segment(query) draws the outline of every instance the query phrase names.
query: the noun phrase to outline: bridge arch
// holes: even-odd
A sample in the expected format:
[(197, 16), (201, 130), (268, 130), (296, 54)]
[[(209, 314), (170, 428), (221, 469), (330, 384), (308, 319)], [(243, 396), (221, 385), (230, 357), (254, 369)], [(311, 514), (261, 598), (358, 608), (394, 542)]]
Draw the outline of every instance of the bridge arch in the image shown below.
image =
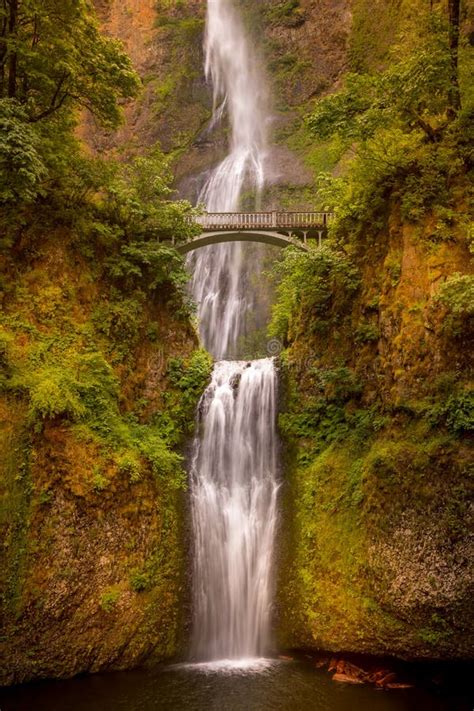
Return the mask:
[(175, 248), (183, 255), (205, 246), (229, 242), (239, 241), (259, 243), (267, 244), (284, 248), (290, 246), (294, 246), (304, 251), (308, 251), (307, 245), (301, 240), (295, 237), (277, 232), (252, 230), (247, 231), (241, 230), (227, 231), (204, 232), (184, 243), (178, 244)]

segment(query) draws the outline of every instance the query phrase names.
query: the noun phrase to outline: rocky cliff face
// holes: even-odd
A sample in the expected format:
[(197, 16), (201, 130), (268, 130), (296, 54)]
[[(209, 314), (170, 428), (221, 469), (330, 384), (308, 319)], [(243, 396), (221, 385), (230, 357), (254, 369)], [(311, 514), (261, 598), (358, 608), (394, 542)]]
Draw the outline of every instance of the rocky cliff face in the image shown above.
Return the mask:
[(2, 267), (2, 323), (0, 327), (2, 393), (0, 399), (0, 526), (3, 552), (0, 577), (2, 630), (0, 683), (9, 684), (44, 677), (66, 677), (83, 672), (129, 668), (145, 660), (169, 658), (180, 649), (185, 593), (186, 532), (182, 514), (184, 473), (178, 452), (193, 425), (196, 403), (208, 379), (209, 361), (196, 350), (197, 338), (185, 315), (181, 317), (163, 290), (152, 298), (137, 288), (126, 294), (110, 277), (104, 260), (92, 256), (87, 237), (57, 225), (55, 217), (45, 211), (33, 227), (26, 228)]
[(291, 533), (283, 548), (279, 602), (281, 643), (290, 646), (396, 655), (407, 658), (470, 658), (473, 652), (471, 631), (474, 623), (469, 603), (472, 580), (472, 551), (466, 533), (472, 524), (469, 438), (462, 433), (468, 398), (470, 373), (466, 330), (462, 338), (449, 329), (449, 313), (437, 300), (439, 283), (454, 274), (465, 272), (469, 259), (467, 237), (461, 232), (449, 244), (433, 245), (420, 231), (400, 223), (394, 205), (386, 229), (356, 245), (352, 257), (360, 273), (360, 283), (349, 296), (340, 293), (327, 306), (327, 313), (317, 317), (303, 305), (296, 319), (284, 371), (287, 375), (288, 405), (281, 424), (287, 442), (289, 478), (284, 501), (284, 525)]

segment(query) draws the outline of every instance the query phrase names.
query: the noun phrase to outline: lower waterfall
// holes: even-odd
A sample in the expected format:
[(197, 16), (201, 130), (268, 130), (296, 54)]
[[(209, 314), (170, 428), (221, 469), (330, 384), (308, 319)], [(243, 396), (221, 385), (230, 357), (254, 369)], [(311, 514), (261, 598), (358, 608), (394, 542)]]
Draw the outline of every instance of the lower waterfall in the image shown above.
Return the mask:
[(276, 431), (277, 381), (273, 359), (264, 359), (252, 362), (222, 361), (216, 364), (211, 383), (203, 395), (199, 409), (200, 431), (195, 439), (191, 470), (191, 498), (194, 542), (193, 559), (193, 599), (194, 615), (192, 656), (197, 661), (258, 657), (266, 652), (270, 644), (270, 626), (273, 580), (272, 571), (274, 539), (277, 514), (277, 436)]

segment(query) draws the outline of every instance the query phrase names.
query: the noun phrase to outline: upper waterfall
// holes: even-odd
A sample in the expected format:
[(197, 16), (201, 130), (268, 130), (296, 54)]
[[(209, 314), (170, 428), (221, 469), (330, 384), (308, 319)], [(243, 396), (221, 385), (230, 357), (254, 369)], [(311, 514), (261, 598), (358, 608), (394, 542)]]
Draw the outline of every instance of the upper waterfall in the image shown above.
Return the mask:
[[(254, 196), (254, 203), (257, 208), (265, 181), (265, 164), (267, 156), (268, 93), (257, 55), (247, 35), (244, 24), (232, 0), (209, 0), (207, 8), (205, 47), (205, 73), (213, 88), (213, 112), (212, 125), (216, 125), (227, 116), (230, 128), (229, 153), (209, 174), (198, 199), (211, 212), (239, 210), (244, 189)], [(198, 307), (200, 333), (205, 346), (217, 358), (235, 356), (238, 340), (243, 335), (246, 316), (254, 308), (253, 298), (247, 287), (250, 270), (258, 271), (258, 265), (244, 264), (242, 244), (232, 243), (203, 248), (188, 258), (188, 266), (192, 274), (191, 290)]]
[(205, 48), (205, 76), (213, 84), (213, 123), (219, 122), (227, 111), (231, 130), (229, 154), (212, 172), (200, 195), (200, 199), (210, 211), (233, 211), (239, 209), (241, 195), (245, 184), (256, 194), (257, 199), (264, 185), (268, 115), (266, 85), (254, 50), (248, 39), (244, 25), (231, 0), (212, 0), (208, 3)]

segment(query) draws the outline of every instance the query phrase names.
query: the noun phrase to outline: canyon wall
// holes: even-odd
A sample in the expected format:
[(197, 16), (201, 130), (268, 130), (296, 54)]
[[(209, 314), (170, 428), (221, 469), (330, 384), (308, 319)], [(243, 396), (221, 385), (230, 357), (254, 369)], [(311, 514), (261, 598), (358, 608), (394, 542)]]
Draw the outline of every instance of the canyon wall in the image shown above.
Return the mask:
[(187, 547), (183, 448), (192, 434), (196, 405), (210, 374), (210, 359), (197, 348), (197, 335), (168, 284), (150, 292), (143, 277), (132, 289), (112, 276), (105, 252), (89, 236), (84, 219), (78, 230), (59, 226), (58, 214), (38, 209), (35, 221), (25, 215), (26, 229), (2, 265), (2, 290), (0, 432), (2, 455), (0, 470), (0, 526), (3, 550), (0, 577), (2, 633), (0, 683), (9, 684), (45, 677), (66, 677), (85, 672), (130, 668), (147, 660), (171, 658), (181, 649), (187, 599), (186, 563)]
[(472, 632), (474, 621), (471, 608), (473, 553), (467, 533), (472, 525), (472, 446), (469, 439), (471, 363), (469, 352), (470, 331), (452, 332), (449, 309), (437, 300), (438, 289), (445, 280), (466, 272), (470, 261), (466, 232), (460, 230), (449, 244), (432, 245), (427, 227), (423, 232), (401, 223), (394, 205), (385, 228), (363, 234), (350, 255), (356, 271), (336, 280), (332, 297), (325, 303), (324, 312), (315, 313), (304, 301), (293, 320), (289, 346), (282, 363), (282, 380), (286, 385), (286, 400), (281, 417), (288, 475), (283, 495), (282, 548), (278, 602), (279, 636), (281, 645), (412, 658), (470, 659), (473, 653)]
[[(184, 475), (179, 455), (191, 433), (195, 406), (210, 370), (187, 315), (181, 317), (165, 293), (151, 295), (140, 289), (123, 297), (107, 273), (102, 252), (91, 253), (86, 241), (39, 212), (32, 229), (26, 230), (5, 266), (1, 292), (8, 328), (0, 332), (0, 361), (13, 385), (0, 399), (2, 462), (1, 521), (6, 563), (1, 571), (3, 596), (3, 683), (133, 666), (146, 660), (170, 658), (181, 651), (186, 614)], [(429, 240), (430, 220), (417, 231), (400, 219), (398, 204), (391, 201), (380, 226), (364, 225), (358, 242), (347, 249), (358, 273), (330, 308), (331, 323), (319, 332), (320, 313), (303, 309), (294, 323), (281, 368), (286, 400), (280, 424), (286, 445), (287, 474), (282, 493), (281, 570), (276, 607), (281, 645), (421, 657), (464, 658), (473, 653), (468, 616), (470, 555), (465, 539), (468, 517), (467, 442), (446, 425), (446, 413), (432, 413), (444, 424), (434, 431), (416, 417), (419, 403), (431, 406), (431, 398), (460, 392), (467, 363), (467, 343), (447, 331), (443, 322), (450, 317), (435, 302), (439, 285), (450, 275), (467, 272), (469, 256), (464, 233), (438, 245)], [(416, 16), (417, 3), (311, 0), (288, 2), (242, 0), (249, 31), (256, 34), (273, 93), (274, 176), (265, 203), (290, 207), (319, 205), (313, 180), (320, 171), (339, 171), (341, 154), (311, 138), (303, 119), (315, 98), (338, 87), (346, 70), (382, 67), (401, 21)], [(105, 31), (123, 40), (143, 80), (142, 93), (125, 107), (125, 125), (115, 134), (102, 131), (85, 115), (79, 132), (91, 151), (128, 158), (159, 143), (173, 162), (175, 183), (182, 195), (195, 199), (202, 174), (225, 153), (226, 126), (210, 132), (211, 96), (203, 75), (202, 39), (205, 3), (198, 0), (96, 0)], [(100, 392), (114, 402), (113, 418), (86, 428), (71, 424), (61, 411), (44, 423), (27, 404), (28, 369), (38, 370), (50, 384), (66, 366), (71, 382), (58, 381), (59, 397), (76, 390), (101, 413)], [(324, 434), (343, 407), (354, 413), (356, 440), (345, 434), (335, 443), (314, 441), (315, 422)], [(158, 457), (154, 429), (157, 419), (169, 442)], [(153, 468), (136, 441), (148, 443), (158, 458)], [(46, 353), (56, 357), (54, 370), (40, 370)], [(370, 408), (381, 401), (386, 411), (379, 421)], [(44, 407), (40, 381), (34, 383), (40, 413)], [(325, 418), (314, 401), (324, 395)], [(184, 403), (178, 423), (170, 411)], [(82, 405), (71, 396), (70, 411)]]

